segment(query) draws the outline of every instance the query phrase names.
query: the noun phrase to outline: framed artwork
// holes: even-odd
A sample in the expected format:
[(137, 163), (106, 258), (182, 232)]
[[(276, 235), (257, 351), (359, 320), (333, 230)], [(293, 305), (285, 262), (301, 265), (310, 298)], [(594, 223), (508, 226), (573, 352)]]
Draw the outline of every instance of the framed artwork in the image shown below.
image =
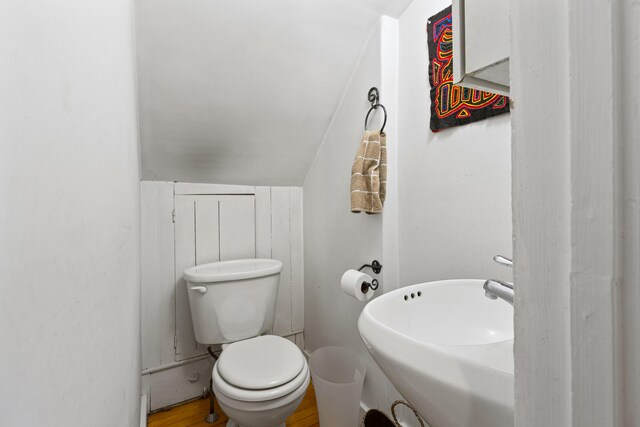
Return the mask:
[(431, 107), (430, 130), (434, 132), (478, 121), (509, 112), (509, 101), (508, 97), (484, 91), (461, 87), (453, 84), (453, 41), (451, 8), (450, 6), (428, 19), (427, 26), (429, 57), (429, 71)]

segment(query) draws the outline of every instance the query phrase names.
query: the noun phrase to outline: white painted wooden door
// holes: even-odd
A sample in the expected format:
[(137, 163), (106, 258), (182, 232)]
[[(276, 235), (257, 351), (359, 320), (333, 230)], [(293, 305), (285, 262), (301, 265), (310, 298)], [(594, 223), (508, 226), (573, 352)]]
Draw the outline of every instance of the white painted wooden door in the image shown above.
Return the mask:
[(215, 261), (256, 257), (255, 195), (175, 195), (175, 259), (176, 311), (175, 360), (179, 361), (198, 356), (206, 353), (206, 347), (196, 343), (193, 330), (186, 285), (181, 273), (187, 268)]

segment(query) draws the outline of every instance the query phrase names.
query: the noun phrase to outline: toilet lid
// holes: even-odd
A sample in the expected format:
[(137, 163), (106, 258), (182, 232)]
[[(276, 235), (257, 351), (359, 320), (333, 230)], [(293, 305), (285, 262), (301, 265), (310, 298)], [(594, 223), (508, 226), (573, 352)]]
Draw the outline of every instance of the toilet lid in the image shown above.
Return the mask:
[(299, 375), (303, 368), (305, 360), (299, 348), (291, 342), (279, 336), (268, 335), (253, 338), (231, 344), (223, 351), (216, 364), (221, 377), (227, 382), (234, 386), (251, 390), (261, 390), (278, 387), (289, 382)]

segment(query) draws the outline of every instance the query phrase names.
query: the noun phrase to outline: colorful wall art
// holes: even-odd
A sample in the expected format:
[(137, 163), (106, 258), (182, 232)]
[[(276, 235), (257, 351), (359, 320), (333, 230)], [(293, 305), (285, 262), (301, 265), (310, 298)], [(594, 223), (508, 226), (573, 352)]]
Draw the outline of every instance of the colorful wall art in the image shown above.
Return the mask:
[(509, 112), (509, 99), (503, 96), (484, 91), (466, 88), (453, 84), (453, 46), (452, 17), (451, 6), (428, 19), (427, 27), (429, 54), (429, 76), (431, 87), (431, 111), (430, 128), (433, 132), (474, 122), (505, 113)]

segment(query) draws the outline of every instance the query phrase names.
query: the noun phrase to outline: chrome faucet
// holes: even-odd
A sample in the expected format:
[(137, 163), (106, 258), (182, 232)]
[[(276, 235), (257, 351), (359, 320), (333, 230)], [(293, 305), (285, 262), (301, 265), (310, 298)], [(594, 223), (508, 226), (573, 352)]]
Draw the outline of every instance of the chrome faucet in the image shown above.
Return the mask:
[[(514, 287), (513, 283), (503, 281), (495, 279), (489, 279), (484, 282), (483, 288), (485, 291), (485, 296), (491, 299), (495, 300), (499, 298), (513, 305), (514, 301)], [(512, 260), (500, 255), (496, 255), (492, 259), (499, 264), (509, 267), (513, 267), (513, 263)]]

